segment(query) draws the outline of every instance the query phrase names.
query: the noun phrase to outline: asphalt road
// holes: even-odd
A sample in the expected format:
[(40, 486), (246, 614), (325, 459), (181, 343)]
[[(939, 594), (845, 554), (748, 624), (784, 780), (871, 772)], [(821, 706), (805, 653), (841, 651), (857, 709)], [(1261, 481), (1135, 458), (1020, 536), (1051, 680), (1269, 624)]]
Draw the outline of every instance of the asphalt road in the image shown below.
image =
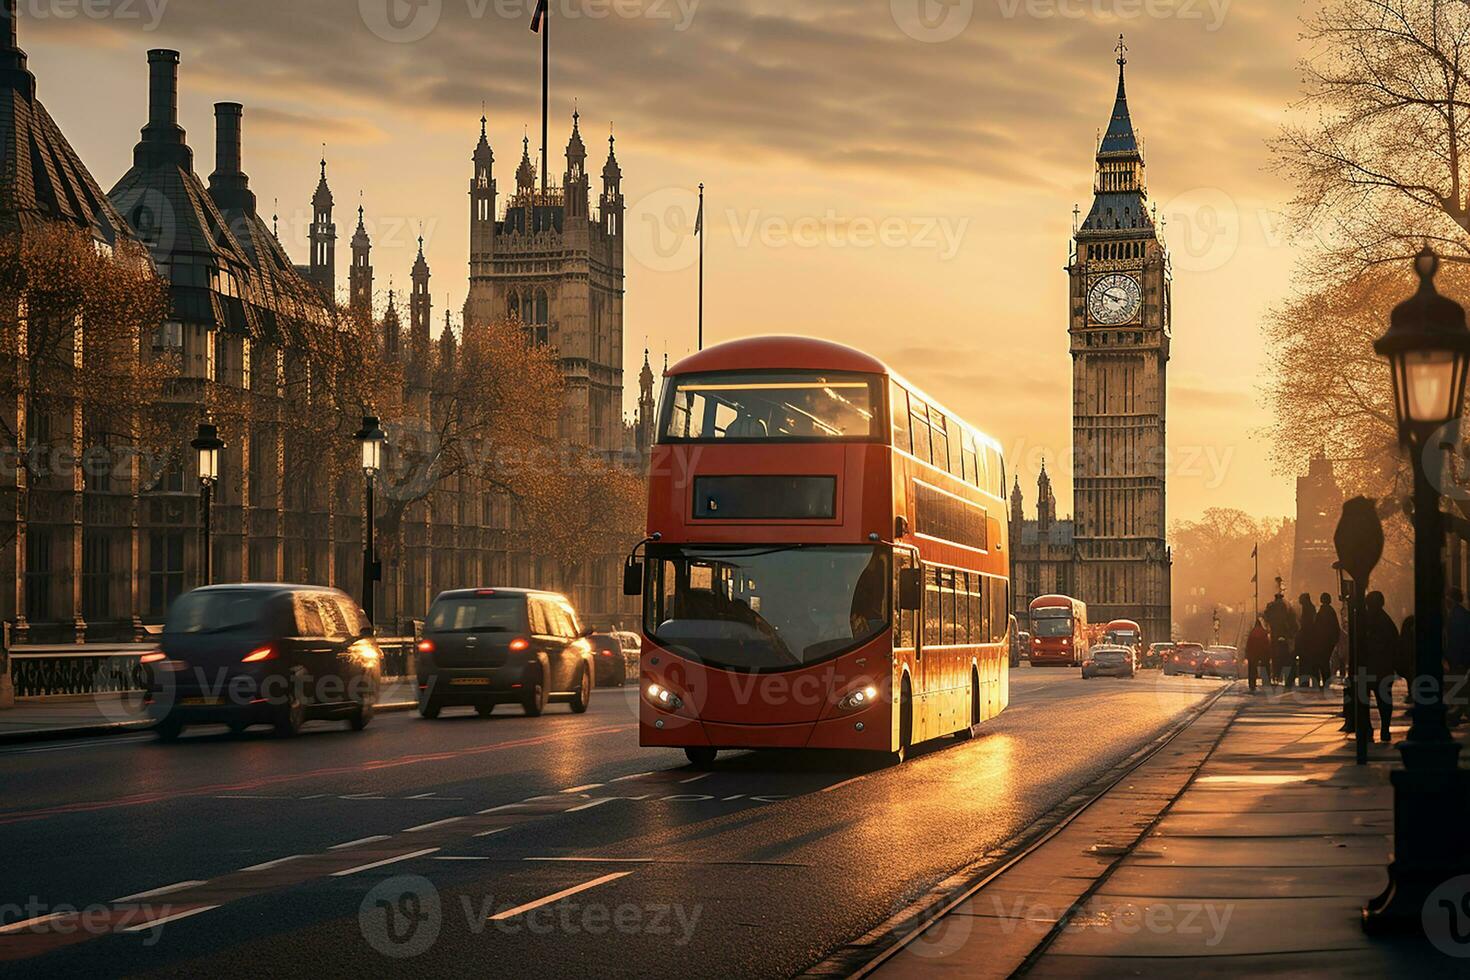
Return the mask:
[(1220, 683), (1142, 672), (1135, 680), (1081, 680), (1074, 670), (1022, 668), (1012, 673), (1011, 706), (975, 740), (922, 746), (903, 766), (875, 769), (823, 753), (730, 753), (706, 774), (687, 767), (681, 752), (637, 747), (634, 690), (599, 690), (585, 716), (556, 705), (538, 719), (503, 706), (488, 720), (455, 709), (433, 723), (409, 713), (380, 715), (364, 733), (319, 721), (294, 741), (204, 728), (171, 746), (141, 735), (0, 749), (0, 970), (8, 976), (354, 976), (398, 966), (424, 974), (719, 977), (772, 977), (797, 973), (884, 920), (955, 870), (1012, 845), (1039, 817), (1179, 720)]

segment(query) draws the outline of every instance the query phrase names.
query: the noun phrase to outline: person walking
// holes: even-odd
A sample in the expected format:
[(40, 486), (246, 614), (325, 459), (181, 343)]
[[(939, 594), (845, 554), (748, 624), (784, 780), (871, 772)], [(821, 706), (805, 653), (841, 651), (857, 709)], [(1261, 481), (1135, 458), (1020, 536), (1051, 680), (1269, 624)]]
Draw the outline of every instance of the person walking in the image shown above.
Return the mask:
[(1270, 670), (1274, 678), (1277, 671), (1285, 669), (1289, 660), (1293, 639), (1299, 634), (1296, 618), (1281, 592), (1277, 592), (1273, 599), (1267, 606), (1263, 613), (1263, 618), (1271, 639)]
[(1470, 678), (1470, 609), (1465, 608), (1463, 592), (1458, 588), (1451, 588), (1448, 593), (1449, 603), (1446, 628), (1445, 671), (1443, 697), (1449, 711), (1446, 721), (1448, 725), (1458, 725), (1467, 718), (1467, 698), (1470, 694), (1466, 681)]
[(1396, 673), (1406, 681), (1406, 695), (1403, 703), (1405, 707), (1413, 707), (1414, 703), (1417, 652), (1415, 646), (1415, 616), (1411, 613), (1403, 619), (1400, 629), (1398, 647), (1395, 663)]
[[(1360, 633), (1359, 672), (1362, 676), (1362, 683), (1372, 691), (1372, 698), (1377, 707), (1380, 723), (1380, 741), (1386, 744), (1390, 743), (1390, 724), (1392, 713), (1392, 686), (1396, 675), (1395, 664), (1400, 640), (1399, 633), (1391, 617), (1385, 610), (1385, 599), (1380, 591), (1372, 591), (1365, 598), (1364, 620)], [(1348, 683), (1359, 683), (1358, 678), (1348, 677)], [(1369, 714), (1365, 708), (1362, 715)], [(1369, 736), (1371, 740), (1371, 718)]]
[(1270, 669), (1271, 647), (1271, 637), (1262, 619), (1258, 617), (1247, 638), (1245, 653), (1249, 692), (1255, 693), (1258, 671), (1265, 675), (1264, 685), (1269, 689), (1273, 684)]
[(1309, 593), (1303, 592), (1299, 598), (1300, 611), (1299, 623), (1291, 656), (1290, 676), (1282, 682), (1290, 688), (1295, 682), (1302, 665), (1310, 661), (1310, 646), (1313, 641), (1317, 610)]
[(1315, 617), (1312, 631), (1314, 639), (1310, 646), (1311, 658), (1304, 668), (1316, 677), (1321, 690), (1326, 690), (1332, 656), (1342, 638), (1342, 630), (1335, 610), (1331, 604), (1331, 595), (1325, 592), (1320, 595), (1320, 604)]

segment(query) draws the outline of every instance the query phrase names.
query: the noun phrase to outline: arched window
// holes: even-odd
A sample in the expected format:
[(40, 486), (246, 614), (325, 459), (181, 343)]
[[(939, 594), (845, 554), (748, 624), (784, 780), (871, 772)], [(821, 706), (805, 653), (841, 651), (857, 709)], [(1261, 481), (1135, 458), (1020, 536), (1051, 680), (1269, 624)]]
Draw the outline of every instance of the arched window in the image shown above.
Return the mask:
[(537, 289), (535, 297), (535, 318), (533, 322), (537, 324), (549, 324), (548, 296), (545, 289)]
[(508, 295), (507, 315), (511, 318), (519, 318), (520, 308), (520, 300), (516, 291), (512, 290)]

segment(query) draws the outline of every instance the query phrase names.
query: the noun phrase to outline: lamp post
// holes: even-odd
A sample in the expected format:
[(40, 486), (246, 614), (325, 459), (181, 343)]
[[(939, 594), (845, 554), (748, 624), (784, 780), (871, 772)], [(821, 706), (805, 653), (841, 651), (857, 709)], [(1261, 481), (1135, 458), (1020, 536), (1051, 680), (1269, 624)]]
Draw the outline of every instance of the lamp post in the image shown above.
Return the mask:
[(1413, 261), (1421, 283), (1416, 294), (1393, 309), (1390, 328), (1374, 345), (1377, 353), (1389, 358), (1400, 443), (1410, 451), (1413, 479), (1415, 658), (1412, 723), (1406, 739), (1398, 744), (1404, 767), (1390, 774), (1395, 796), (1395, 835), (1388, 887), (1363, 909), (1363, 927), (1370, 932), (1421, 932), (1426, 899), (1439, 884), (1470, 871), (1470, 840), (1463, 831), (1470, 804), (1470, 784), (1458, 766), (1459, 746), (1448, 732), (1443, 694), (1442, 646), (1444, 577), (1443, 534), (1439, 495), (1426, 469), (1426, 455), (1438, 451), (1439, 429), (1462, 416), (1470, 341), (1463, 307), (1437, 292), (1433, 282), (1439, 258), (1426, 246)]
[(361, 446), (361, 459), (365, 480), (364, 500), (365, 512), (361, 604), (369, 622), (375, 622), (375, 584), (381, 577), (380, 564), (377, 558), (375, 543), (375, 504), (374, 500), (375, 478), (382, 465), (382, 452), (387, 440), (377, 417), (365, 416), (362, 421), (362, 427), (354, 436)]
[(200, 482), (201, 544), (201, 577), (204, 585), (213, 584), (213, 571), (211, 537), (211, 513), (212, 491), (219, 478), (219, 454), (226, 444), (219, 438), (216, 425), (202, 422), (198, 427), (196, 437), (189, 445), (196, 451), (198, 477)]

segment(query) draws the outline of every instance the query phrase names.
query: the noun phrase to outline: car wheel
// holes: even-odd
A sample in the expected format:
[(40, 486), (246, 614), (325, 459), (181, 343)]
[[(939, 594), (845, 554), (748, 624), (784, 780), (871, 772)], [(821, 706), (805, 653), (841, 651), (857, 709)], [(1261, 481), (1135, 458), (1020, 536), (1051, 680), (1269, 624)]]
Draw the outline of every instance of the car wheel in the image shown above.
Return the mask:
[(906, 759), (912, 743), (912, 704), (910, 683), (906, 675), (902, 681), (900, 704), (899, 733), (899, 745), (897, 750), (888, 753), (889, 761), (895, 765), (903, 763)]
[(177, 740), (185, 726), (177, 715), (168, 715), (158, 721), (154, 727), (154, 731), (159, 741), (170, 742)]
[(589, 709), (592, 690), (592, 682), (590, 673), (584, 666), (581, 671), (578, 689), (570, 702), (570, 706), (573, 713), (584, 713)]
[(477, 704), (475, 708), (477, 715), (482, 718), (486, 718), (491, 716), (495, 708), (495, 704)]
[(438, 719), (441, 709), (440, 705), (426, 697), (421, 697), (419, 701), (417, 710), (421, 717), (428, 719)]
[(543, 674), (537, 664), (534, 678), (529, 678), (524, 687), (522, 699), (522, 706), (526, 716), (534, 717), (542, 714), (546, 706), (546, 690)]
[(274, 732), (277, 737), (291, 737), (298, 734), (305, 722), (305, 707), (298, 696), (293, 691), (287, 704), (279, 714), (274, 724)]
[(713, 764), (717, 756), (718, 750), (712, 747), (685, 747), (684, 752), (690, 764), (699, 769), (706, 769)]
[(348, 717), (349, 728), (354, 731), (363, 731), (373, 718), (375, 705), (371, 700), (363, 699)]
[(250, 723), (242, 721), (233, 721), (228, 723), (228, 728), (232, 735), (239, 735), (245, 733), (250, 726)]

